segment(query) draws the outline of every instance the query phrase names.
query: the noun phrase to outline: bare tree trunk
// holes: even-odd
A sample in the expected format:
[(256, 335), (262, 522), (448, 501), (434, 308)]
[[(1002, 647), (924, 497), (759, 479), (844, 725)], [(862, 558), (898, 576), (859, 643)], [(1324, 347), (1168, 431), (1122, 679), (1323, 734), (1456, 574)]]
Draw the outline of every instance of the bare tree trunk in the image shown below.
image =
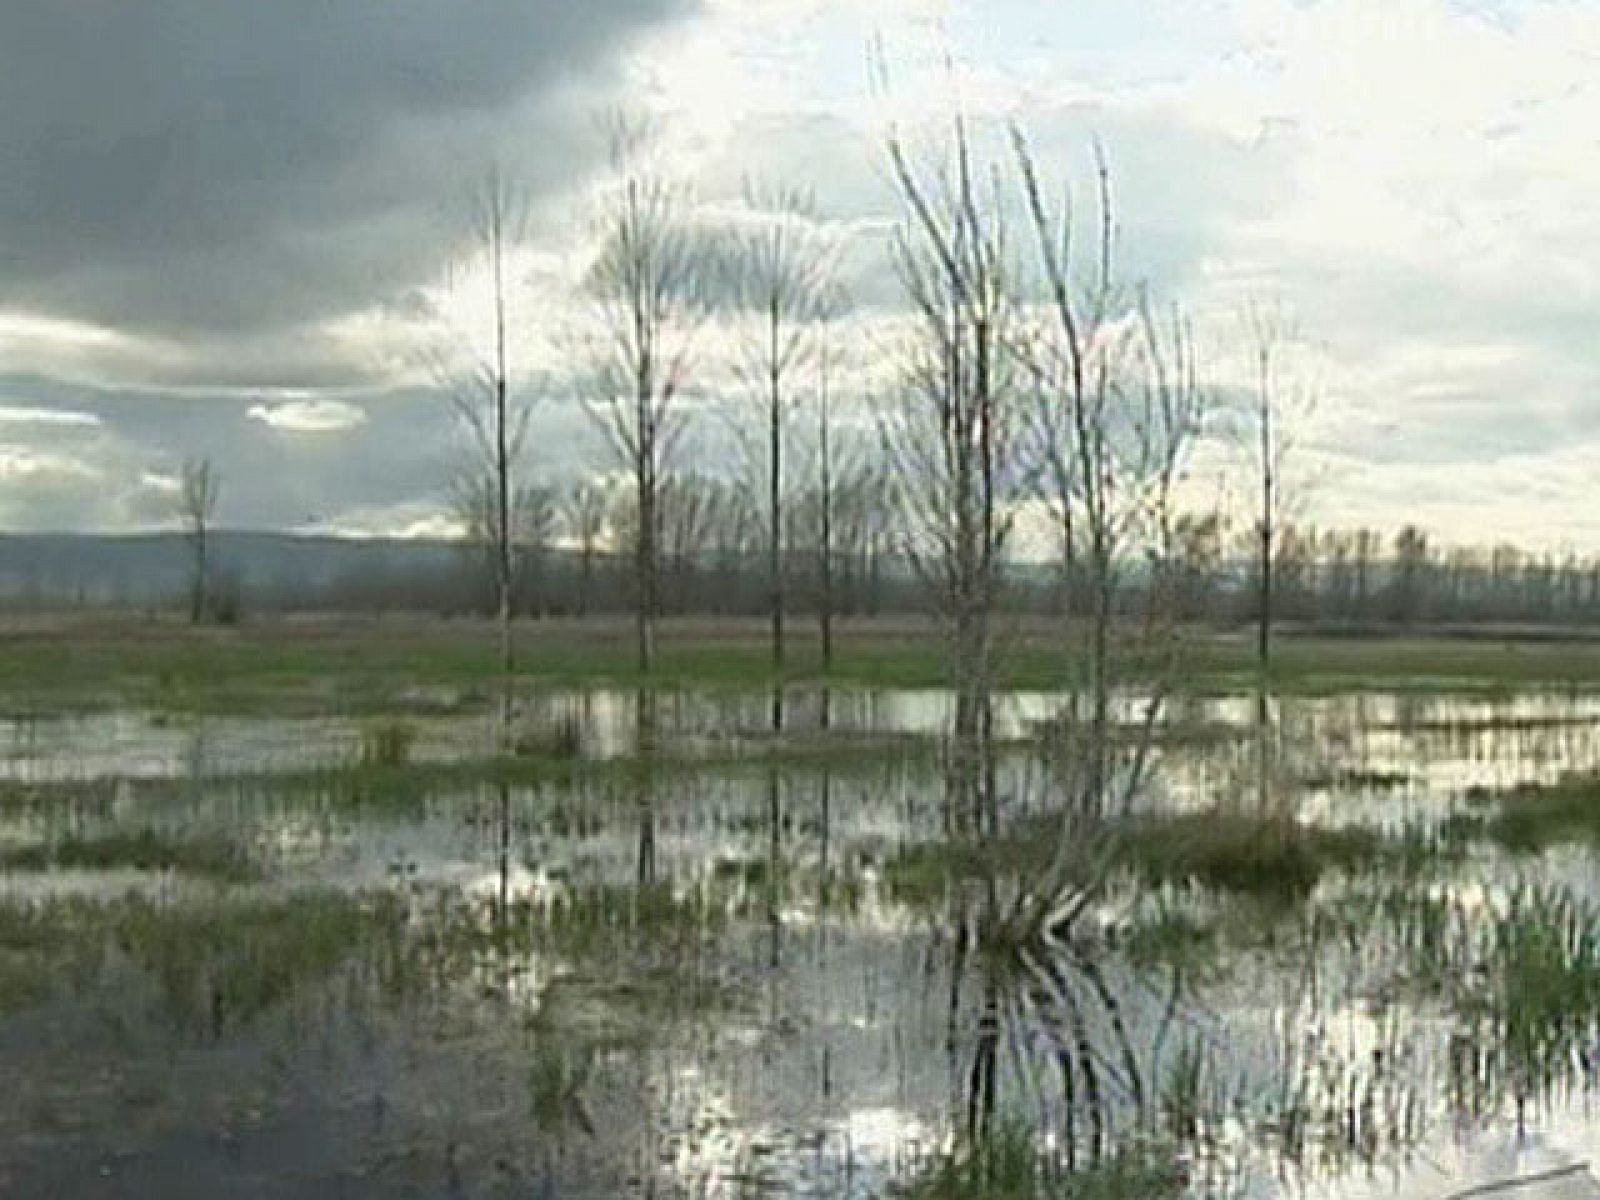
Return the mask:
[(824, 674), (831, 673), (833, 662), (834, 574), (832, 456), (827, 363), (825, 354), (821, 366), (819, 401), (820, 524), (820, 581), (819, 614), (822, 666)]
[(643, 131), (622, 124), (613, 131), (612, 162), (621, 175), (621, 190), (603, 212), (599, 253), (589, 281), (599, 303), (602, 324), (594, 343), (598, 369), (597, 390), (587, 407), (607, 434), (617, 457), (634, 478), (636, 513), (634, 560), (638, 668), (642, 676), (654, 672), (661, 596), (660, 534), (662, 470), (683, 425), (673, 420), (692, 358), (693, 329), (703, 319), (708, 301), (702, 281), (704, 250), (679, 221), (681, 193), (648, 173), (639, 173), (634, 157)]
[(783, 560), (782, 496), (782, 444), (783, 418), (781, 385), (782, 363), (780, 343), (780, 308), (775, 298), (768, 308), (769, 366), (768, 458), (769, 462), (769, 588), (772, 668), (775, 678), (781, 680), (784, 664), (784, 608), (785, 598)]
[(512, 625), (512, 580), (511, 479), (507, 392), (506, 323), (503, 266), (504, 238), (504, 207), (498, 195), (491, 205), (489, 216), (492, 258), (495, 332), (494, 420), (495, 424), (495, 468), (497, 522), (496, 555), (501, 670), (508, 686), (514, 670), (514, 649)]
[(209, 572), (207, 538), (208, 532), (203, 516), (195, 525), (192, 535), (194, 554), (193, 575), (191, 586), (191, 623), (198, 624), (204, 620), (207, 612), (207, 584)]
[(1259, 387), (1259, 447), (1261, 471), (1261, 511), (1259, 525), (1259, 580), (1257, 648), (1259, 670), (1264, 682), (1269, 673), (1273, 599), (1275, 512), (1275, 455), (1270, 373), (1271, 346), (1264, 344), (1258, 347)]
[(636, 598), (636, 619), (638, 668), (641, 674), (648, 675), (652, 672), (655, 658), (655, 626), (658, 582), (657, 575), (658, 567), (656, 537), (657, 523), (655, 474), (650, 463), (641, 461), (637, 481), (638, 529), (636, 539), (636, 571), (638, 594)]
[(186, 459), (182, 466), (178, 502), (180, 515), (189, 532), (194, 558), (190, 594), (190, 617), (192, 623), (199, 624), (210, 615), (208, 539), (210, 526), (220, 494), (220, 477), (209, 459)]

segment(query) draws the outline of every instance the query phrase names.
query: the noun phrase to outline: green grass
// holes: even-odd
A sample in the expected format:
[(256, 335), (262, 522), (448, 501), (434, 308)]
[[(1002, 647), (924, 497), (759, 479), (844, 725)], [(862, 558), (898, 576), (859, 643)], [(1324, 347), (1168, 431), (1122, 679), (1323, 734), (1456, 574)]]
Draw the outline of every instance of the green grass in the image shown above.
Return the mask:
[(239, 882), (260, 879), (262, 872), (241, 846), (220, 835), (178, 836), (149, 829), (85, 835), (74, 834), (54, 840), (8, 848), (0, 853), (0, 870), (38, 871), (53, 868), (95, 870), (131, 869), (151, 871), (171, 869), (180, 873), (226, 882)]
[(914, 1178), (891, 1188), (889, 1195), (897, 1200), (1059, 1200), (1158, 1200), (1183, 1194), (1184, 1176), (1172, 1148), (1130, 1141), (1098, 1163), (1073, 1170), (1062, 1169), (1035, 1146), (1031, 1130), (1019, 1120), (1007, 1119), (996, 1122), (980, 1139), (963, 1143), (924, 1167)]
[(1459, 1093), (1473, 1092), (1475, 1108), (1491, 1107), (1507, 1096), (1521, 1104), (1574, 1081), (1587, 1072), (1582, 1062), (1600, 1033), (1600, 909), (1563, 888), (1523, 884), (1485, 908), (1466, 904), (1448, 892), (1388, 888), (1363, 934), (1391, 939), (1401, 949), (1408, 985), (1442, 1002), (1456, 1024), (1456, 1045), (1469, 1053), (1451, 1057), (1452, 1085)]
[(1156, 883), (1192, 883), (1211, 889), (1267, 897), (1293, 898), (1308, 895), (1331, 870), (1349, 872), (1394, 862), (1398, 851), (1381, 832), (1359, 827), (1331, 828), (1293, 824), (1269, 817), (1208, 813), (1133, 821), (1120, 834), (1120, 859), (1143, 878)]
[(119, 1008), (136, 1004), (144, 986), (158, 1011), (180, 1028), (213, 1034), (248, 1022), (315, 981), (324, 980), (359, 950), (398, 935), (403, 913), (394, 901), (384, 898), (366, 899), (336, 892), (306, 892), (285, 896), (245, 895), (171, 904), (133, 894), (119, 897), (63, 896), (33, 902), (15, 898), (0, 899), (0, 1013), (107, 982), (107, 967), (132, 967), (135, 978), (117, 983)]
[(154, 981), (162, 1010), (179, 1026), (216, 1035), (229, 1028), (245, 1024), (297, 994), (303, 987), (328, 979), (343, 962), (399, 937), (404, 911), (395, 900), (380, 897), (369, 900), (335, 892), (306, 892), (287, 896), (238, 898), (223, 904), (169, 906), (133, 899), (121, 901), (110, 914), (109, 933), (119, 952), (138, 965)]
[(358, 766), (380, 768), (404, 767), (409, 763), (416, 736), (416, 727), (405, 721), (394, 717), (371, 722), (363, 728), (358, 756)]
[[(0, 709), (44, 713), (132, 707), (176, 712), (301, 714), (490, 711), (497, 677), (496, 642), (484, 622), (409, 619), (265, 620), (229, 629), (193, 629), (170, 622), (127, 619), (68, 622), (0, 636)], [(1503, 691), (1532, 685), (1600, 686), (1600, 643), (1417, 637), (1372, 638), (1283, 637), (1276, 646), (1271, 684), (1281, 692), (1326, 693), (1362, 688)], [(665, 622), (651, 687), (762, 687), (773, 682), (769, 650), (758, 621)], [(630, 641), (615, 620), (529, 622), (519, 632), (519, 677), (523, 686), (640, 685)], [(838, 684), (895, 688), (937, 686), (948, 679), (948, 651), (936, 626), (909, 618), (844, 622), (829, 680)], [(1034, 621), (1002, 637), (997, 653), (997, 681), (1005, 688), (1054, 688), (1078, 673), (1073, 650), (1054, 624)], [(1255, 682), (1253, 651), (1247, 638), (1194, 631), (1187, 640), (1179, 686), (1199, 692), (1232, 690)], [(814, 631), (801, 624), (791, 633), (788, 680), (823, 681)], [(1161, 665), (1130, 650), (1121, 666), (1133, 678)]]
[[(1444, 840), (1407, 832), (1391, 834), (1368, 828), (1307, 826), (1268, 817), (1212, 811), (1125, 820), (1107, 826), (1105, 860), (1150, 884), (1194, 885), (1211, 890), (1272, 901), (1303, 901), (1328, 874), (1382, 871), (1410, 874), (1435, 861), (1456, 856), (1460, 848)], [(933, 904), (960, 882), (996, 876), (1025, 878), (1046, 868), (1055, 856), (1059, 825), (1052, 818), (1039, 818), (1002, 837), (980, 842), (963, 839), (919, 843), (905, 847), (886, 864), (885, 879), (892, 896), (919, 907)]]
[(1600, 776), (1574, 775), (1550, 785), (1522, 784), (1502, 792), (1473, 797), (1475, 811), (1456, 813), (1446, 820), (1445, 830), (1459, 837), (1485, 836), (1512, 853), (1529, 854), (1559, 843), (1584, 843), (1600, 845)]

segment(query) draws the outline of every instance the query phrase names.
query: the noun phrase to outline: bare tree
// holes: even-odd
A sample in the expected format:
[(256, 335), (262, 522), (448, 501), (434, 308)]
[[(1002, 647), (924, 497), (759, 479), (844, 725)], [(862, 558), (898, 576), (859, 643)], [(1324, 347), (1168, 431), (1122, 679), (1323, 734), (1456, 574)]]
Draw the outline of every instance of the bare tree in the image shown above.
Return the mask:
[(178, 498), (179, 514), (189, 537), (191, 548), (190, 618), (192, 623), (200, 623), (210, 615), (211, 606), (209, 593), (211, 570), (209, 559), (209, 533), (220, 496), (221, 477), (209, 458), (187, 458), (182, 465)]
[(832, 273), (833, 250), (821, 233), (814, 198), (806, 188), (746, 184), (746, 206), (758, 215), (736, 237), (730, 264), (733, 287), (742, 309), (755, 319), (742, 362), (742, 373), (761, 398), (767, 504), (768, 595), (773, 671), (780, 674), (784, 664), (785, 574), (784, 523), (784, 454), (789, 416), (798, 399), (789, 378), (815, 355), (816, 324), (823, 315)]
[(831, 346), (825, 336), (819, 350), (817, 402), (817, 508), (816, 521), (818, 585), (818, 618), (823, 674), (831, 673), (833, 662), (835, 599), (834, 575), (835, 465), (835, 445), (830, 387)]
[(994, 635), (992, 619), (1002, 581), (1005, 550), (1012, 523), (1017, 445), (1011, 346), (1014, 305), (1010, 258), (999, 199), (974, 172), (967, 125), (957, 118), (948, 162), (930, 172), (919, 172), (899, 139), (890, 139), (890, 162), (906, 215), (895, 241), (896, 260), (915, 320), (906, 412), (885, 427), (885, 442), (910, 524), (906, 549), (934, 589), (952, 637), (957, 710), (947, 823), (957, 830), (993, 832), (997, 819), (993, 791), (984, 778), (992, 734), (990, 697)]
[[(1114, 271), (1115, 230), (1110, 175), (1102, 155), (1095, 156), (1097, 209), (1091, 254), (1080, 258), (1071, 205), (1053, 203), (1046, 195), (1031, 149), (1019, 129), (1012, 139), (1034, 235), (1037, 300), (1024, 345), (1037, 400), (1031, 445), (1036, 458), (1029, 473), (1065, 526), (1068, 561), (1088, 592), (1088, 610), (1083, 616), (1086, 714), (1074, 718), (1077, 808), (1093, 819), (1109, 804), (1110, 701), (1115, 677), (1112, 631), (1123, 568), (1138, 555), (1146, 559), (1148, 617), (1176, 613), (1182, 575), (1173, 512), (1173, 489), (1203, 416), (1189, 326), (1178, 313), (1161, 318), (1141, 288), (1128, 292), (1117, 286)], [(1129, 796), (1141, 773), (1136, 769), (1122, 773), (1119, 794)], [(1159, 691), (1146, 707), (1145, 725), (1155, 721)]]
[(705, 251), (683, 219), (687, 193), (641, 165), (645, 130), (618, 120), (611, 133), (611, 158), (618, 185), (601, 207), (598, 254), (589, 271), (588, 285), (595, 302), (595, 392), (587, 405), (634, 484), (634, 577), (638, 667), (644, 675), (654, 669), (656, 624), (660, 608), (660, 494), (666, 469), (683, 429), (682, 399), (691, 366), (694, 337), (704, 313)]
[(1293, 321), (1281, 304), (1251, 303), (1244, 316), (1245, 336), (1251, 353), (1254, 393), (1246, 427), (1258, 495), (1256, 524), (1257, 654), (1259, 671), (1264, 682), (1270, 674), (1272, 629), (1277, 598), (1278, 557), (1286, 504), (1294, 498), (1288, 495), (1286, 480), (1302, 422), (1315, 407), (1316, 393), (1302, 376), (1291, 376), (1284, 361), (1299, 336)]
[(509, 679), (514, 669), (514, 545), (513, 513), (516, 497), (515, 464), (524, 439), (531, 411), (531, 398), (514, 392), (509, 344), (511, 290), (509, 257), (525, 237), (527, 210), (520, 193), (495, 169), (489, 172), (473, 197), (470, 233), (465, 252), (471, 266), (482, 262), (488, 271), (487, 337), (461, 336), (434, 360), (435, 375), (448, 392), (460, 423), (471, 439), (472, 458), (457, 486), (458, 504), (469, 511), (468, 533), (482, 540), (492, 563), (502, 673)]

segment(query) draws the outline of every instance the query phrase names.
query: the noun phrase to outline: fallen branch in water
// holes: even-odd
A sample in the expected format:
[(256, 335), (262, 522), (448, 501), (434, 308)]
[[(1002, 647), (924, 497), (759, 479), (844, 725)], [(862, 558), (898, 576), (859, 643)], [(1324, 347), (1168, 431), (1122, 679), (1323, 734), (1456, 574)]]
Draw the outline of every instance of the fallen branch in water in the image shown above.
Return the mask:
[(1512, 1190), (1588, 1172), (1588, 1164), (1581, 1162), (1541, 1172), (1537, 1174), (1480, 1185), (1446, 1196), (1442, 1200), (1471, 1200)]

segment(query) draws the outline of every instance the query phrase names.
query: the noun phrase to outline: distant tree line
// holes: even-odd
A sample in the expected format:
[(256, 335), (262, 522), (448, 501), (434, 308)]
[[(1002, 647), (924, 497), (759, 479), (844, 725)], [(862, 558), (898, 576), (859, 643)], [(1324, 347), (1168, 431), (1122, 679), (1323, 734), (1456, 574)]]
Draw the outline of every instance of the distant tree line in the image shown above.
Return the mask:
[[(1284, 523), (1275, 533), (1275, 619), (1293, 624), (1349, 625), (1512, 624), (1578, 625), (1600, 622), (1600, 557), (1526, 550), (1514, 545), (1463, 546), (1441, 543), (1413, 525), (1392, 533), (1372, 528), (1334, 529)], [(207, 605), (233, 611), (417, 612), (453, 616), (490, 616), (498, 611), (498, 564), (481, 542), (438, 543), (354, 542), (310, 572), (255, 562), (229, 540), (238, 535), (210, 531)], [(830, 603), (836, 617), (933, 612), (938, 603), (903, 546), (884, 474), (859, 470), (837, 484), (824, 557), (820, 499), (802, 492), (786, 508), (785, 570), (793, 613), (808, 618)], [(631, 497), (592, 479), (525, 491), (516, 507), (512, 610), (518, 618), (632, 613)], [(759, 495), (710, 474), (678, 472), (663, 487), (663, 615), (754, 616), (770, 614), (768, 544)], [(65, 607), (124, 609), (167, 607), (178, 592), (192, 599), (195, 538), (191, 529), (163, 555), (61, 550), (50, 556), (21, 550), (27, 539), (0, 538), (0, 605), (13, 610)], [(1259, 620), (1259, 534), (1255, 525), (1233, 528), (1214, 514), (1178, 514), (1172, 521), (1172, 560), (1166, 586), (1183, 621), (1241, 627)], [(1092, 584), (1082, 565), (1007, 560), (997, 606), (1001, 611), (1045, 615), (1083, 611)], [(1111, 602), (1114, 613), (1125, 618), (1142, 610), (1151, 576), (1138, 557), (1129, 560)]]
[[(1283, 523), (1273, 537), (1274, 620), (1293, 624), (1418, 625), (1447, 623), (1600, 624), (1600, 557), (1529, 551), (1508, 543), (1485, 546), (1447, 545), (1412, 524), (1390, 534), (1374, 528), (1328, 529)], [(705, 475), (679, 472), (663, 487), (661, 612), (666, 615), (764, 615), (770, 612), (767, 540), (757, 499), (736, 485)], [(521, 616), (605, 614), (632, 611), (629, 516), (625, 502), (606, 517), (605, 538), (583, 538), (559, 492), (542, 498), (549, 515), (526, 526), (530, 537), (519, 544), (514, 609)], [(831, 565), (832, 608), (840, 617), (931, 612), (938, 606), (915, 562), (900, 551), (905, 539), (886, 500), (885, 478), (864, 472), (841, 486), (834, 499)], [(1172, 563), (1162, 583), (1182, 620), (1225, 626), (1256, 624), (1261, 602), (1259, 531), (1254, 525), (1235, 530), (1214, 514), (1174, 518)], [(329, 585), (322, 596), (281, 597), (289, 607), (400, 608), (413, 598), (423, 610), (490, 613), (495, 595), (489, 565), (461, 550), (461, 574), (404, 580), (367, 571)], [(1089, 570), (1081, 565), (1008, 560), (999, 568), (1006, 584), (997, 593), (997, 610), (1038, 615), (1079, 612), (1091, 602)], [(785, 568), (796, 613), (811, 614), (825, 602), (816, 497), (802, 496), (790, 506)], [(1129, 556), (1108, 604), (1115, 616), (1130, 617), (1145, 610), (1156, 577), (1140, 555)]]

